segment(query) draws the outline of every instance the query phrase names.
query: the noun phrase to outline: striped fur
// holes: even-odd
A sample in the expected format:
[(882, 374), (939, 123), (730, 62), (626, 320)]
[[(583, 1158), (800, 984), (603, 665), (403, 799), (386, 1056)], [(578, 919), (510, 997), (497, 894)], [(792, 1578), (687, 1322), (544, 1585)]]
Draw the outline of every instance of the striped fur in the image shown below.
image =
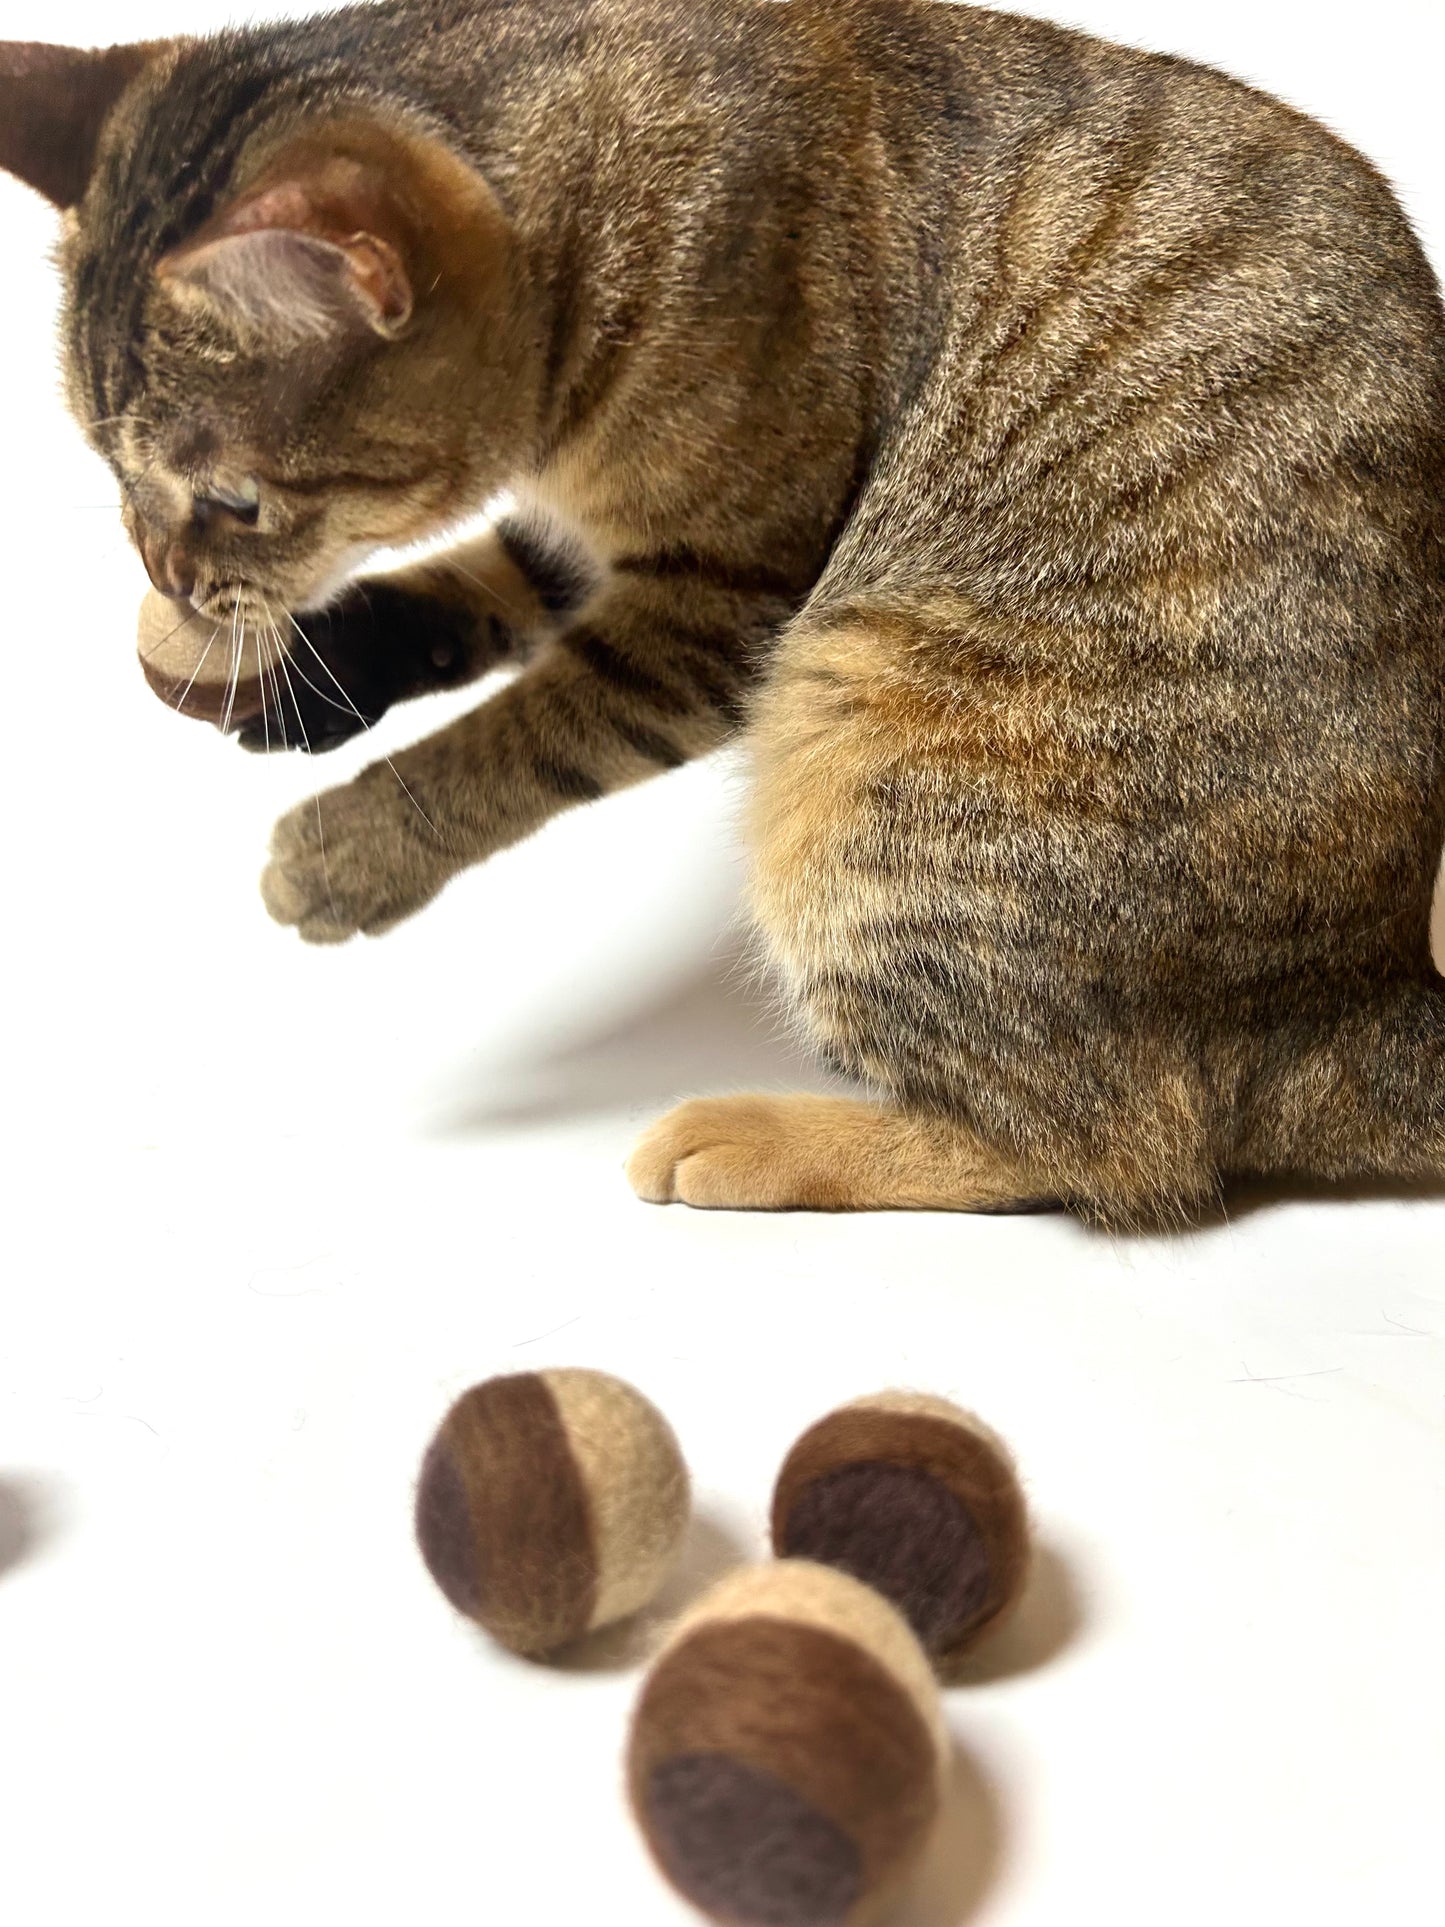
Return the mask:
[[(385, 928), (547, 817), (705, 753), (747, 724), (756, 754), (754, 907), (798, 1022), (877, 1102), (723, 1099), (664, 1119), (632, 1167), (643, 1195), (719, 1205), (1006, 1207), (1053, 1198), (1112, 1222), (1178, 1217), (1245, 1172), (1437, 1178), (1445, 1172), (1445, 996), (1428, 954), (1429, 899), (1445, 832), (1445, 337), (1435, 280), (1386, 184), (1322, 127), (1217, 74), (999, 14), (892, 0), (386, 0), (303, 23), (184, 43), (77, 71), (76, 86), (117, 88), (65, 246), (70, 395), (120, 477), (137, 542), (195, 575), (203, 607), (295, 618), (294, 660), (367, 688), (365, 713), (511, 660), (523, 673), (396, 764), (322, 798), (326, 864), (312, 806), (281, 823), (264, 887), (272, 913), (318, 942)], [(223, 310), (180, 304), (157, 269), (280, 181), (327, 214), (317, 174), (356, 182), (357, 227), (408, 274), (415, 307), (396, 341), (354, 328), (283, 359)], [(318, 605), (366, 547), (438, 530), (506, 485), (526, 504), (521, 525), (395, 584), (391, 629)], [(58, 66), (19, 50), (0, 61), (8, 162), (62, 200), (69, 177), (31, 124)], [(217, 467), (262, 480), (261, 526), (191, 525), (194, 484)], [(311, 741), (300, 703), (275, 690), (275, 741)]]

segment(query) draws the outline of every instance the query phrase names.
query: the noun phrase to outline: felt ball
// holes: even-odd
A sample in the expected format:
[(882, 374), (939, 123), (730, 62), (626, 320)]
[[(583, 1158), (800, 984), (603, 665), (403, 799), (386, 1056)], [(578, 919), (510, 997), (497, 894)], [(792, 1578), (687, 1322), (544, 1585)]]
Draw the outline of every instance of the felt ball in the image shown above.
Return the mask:
[(906, 1622), (881, 1596), (836, 1570), (797, 1560), (731, 1575), (684, 1620), (647, 1677), (629, 1742), (628, 1777), (633, 1808), (655, 1860), (674, 1888), (703, 1912), (733, 1927), (857, 1927), (892, 1904), (916, 1866), (940, 1811), (947, 1745), (937, 1685), (929, 1661)]
[(1009, 1450), (981, 1420), (946, 1400), (907, 1393), (884, 1393), (841, 1408), (818, 1422), (793, 1446), (780, 1475), (772, 1506), (772, 1539), (778, 1556), (812, 1559), (849, 1573), (892, 1600), (939, 1665), (957, 1661), (1018, 1602), (1027, 1576), (1030, 1545), (1025, 1501)]
[(416, 1500), (416, 1534), (425, 1563), (447, 1599), (506, 1646), (523, 1655), (544, 1655), (637, 1611), (655, 1596), (680, 1547), (690, 1512), (689, 1478), (676, 1439), (662, 1414), (634, 1388), (604, 1373), (582, 1370), (553, 1370), (495, 1378), (469, 1389), (450, 1410), (424, 1457)]
[(275, 659), (280, 652), (251, 633), (233, 638), (229, 621), (219, 622), (202, 616), (153, 590), (141, 604), (138, 631), (138, 655), (152, 693), (182, 714), (219, 725), (225, 720), (236, 725), (260, 714), (264, 706), (262, 668), (269, 675), (276, 674)]

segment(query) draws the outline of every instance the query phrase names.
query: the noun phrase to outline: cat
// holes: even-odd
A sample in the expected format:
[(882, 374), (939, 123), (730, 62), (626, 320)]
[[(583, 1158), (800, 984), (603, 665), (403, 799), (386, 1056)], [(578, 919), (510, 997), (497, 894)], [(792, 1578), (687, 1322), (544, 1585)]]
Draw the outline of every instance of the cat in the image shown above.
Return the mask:
[[(750, 1208), (1071, 1208), (1106, 1227), (1180, 1223), (1250, 1175), (1433, 1180), (1445, 1175), (1445, 986), (1431, 963), (1428, 918), (1445, 829), (1445, 327), (1435, 279), (1390, 189), (1366, 161), (1310, 119), (1213, 71), (985, 10), (910, 0), (382, 0), (301, 23), (96, 52), (0, 45), (0, 162), (63, 208), (64, 361), (70, 406), (119, 479), (126, 522), (157, 589), (217, 624), (282, 628), (290, 644), (261, 720), (270, 746), (324, 747), (399, 700), (513, 665), (518, 672), (470, 714), (320, 800), (281, 820), (261, 887), (271, 915), (318, 943), (391, 928), (458, 874), (556, 815), (745, 736), (752, 757), (751, 907), (789, 1012), (859, 1097), (738, 1095), (686, 1102), (646, 1133), (628, 1168), (643, 1199)], [(509, 488), (522, 508), (485, 535), (408, 572), (344, 587), (375, 548), (432, 537)]]

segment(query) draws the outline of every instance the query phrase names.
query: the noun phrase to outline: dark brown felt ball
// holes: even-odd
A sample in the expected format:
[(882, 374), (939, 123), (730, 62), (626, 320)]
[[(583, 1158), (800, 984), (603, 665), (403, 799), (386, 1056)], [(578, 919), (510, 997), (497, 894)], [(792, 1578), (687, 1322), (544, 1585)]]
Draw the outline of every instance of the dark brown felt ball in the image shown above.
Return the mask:
[(425, 1456), (416, 1497), (416, 1534), (424, 1560), (445, 1596), (504, 1645), (525, 1655), (545, 1655), (637, 1611), (654, 1597), (680, 1547), (689, 1514), (689, 1478), (675, 1438), (660, 1412), (634, 1388), (605, 1374), (575, 1369), (494, 1378), (467, 1391), (449, 1411)]
[(877, 1593), (829, 1567), (790, 1561), (729, 1577), (683, 1622), (646, 1681), (634, 1720), (627, 1767), (633, 1808), (658, 1865), (680, 1893), (705, 1913), (733, 1927), (860, 1927), (890, 1905), (917, 1864), (940, 1810), (946, 1747), (938, 1690), (927, 1656), (901, 1616)]
[(780, 1475), (772, 1506), (772, 1537), (777, 1555), (814, 1560), (846, 1572), (882, 1593), (898, 1607), (938, 1663), (956, 1662), (1017, 1603), (1027, 1575), (1030, 1539), (1024, 1497), (1007, 1447), (973, 1415), (943, 1399), (887, 1392), (836, 1410), (809, 1429), (792, 1449)]

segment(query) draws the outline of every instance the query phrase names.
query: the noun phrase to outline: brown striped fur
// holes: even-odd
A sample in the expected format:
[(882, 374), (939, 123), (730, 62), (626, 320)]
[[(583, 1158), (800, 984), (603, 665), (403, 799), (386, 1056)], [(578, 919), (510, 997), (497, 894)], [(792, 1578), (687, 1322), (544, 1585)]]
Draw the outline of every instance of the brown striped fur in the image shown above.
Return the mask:
[[(1318, 124), (1218, 74), (1000, 14), (908, 0), (389, 0), (315, 20), (86, 61), (27, 47), (0, 49), (1, 160), (70, 207), (65, 240), (67, 373), (73, 406), (120, 477), (130, 526), (154, 574), (216, 617), (284, 628), (290, 652), (251, 745), (324, 747), (394, 702), (513, 661), (523, 673), (459, 722), (320, 801), (280, 824), (263, 890), (272, 913), (317, 942), (383, 930), (551, 815), (711, 750), (748, 722), (757, 758), (754, 906), (796, 1020), (875, 1101), (733, 1098), (685, 1107), (648, 1136), (632, 1168), (643, 1195), (717, 1205), (996, 1207), (1054, 1198), (1112, 1223), (1179, 1217), (1244, 1173), (1439, 1179), (1445, 1172), (1445, 993), (1429, 959), (1429, 906), (1445, 828), (1445, 336), (1435, 279), (1385, 182)], [(384, 621), (335, 584), (367, 547), (438, 530), (506, 485), (524, 500), (524, 523), (387, 586)], [(242, 305), (205, 250), (246, 231), (270, 196), (304, 209), (289, 240), (296, 311)], [(262, 484), (255, 528), (226, 510), (238, 478)]]

